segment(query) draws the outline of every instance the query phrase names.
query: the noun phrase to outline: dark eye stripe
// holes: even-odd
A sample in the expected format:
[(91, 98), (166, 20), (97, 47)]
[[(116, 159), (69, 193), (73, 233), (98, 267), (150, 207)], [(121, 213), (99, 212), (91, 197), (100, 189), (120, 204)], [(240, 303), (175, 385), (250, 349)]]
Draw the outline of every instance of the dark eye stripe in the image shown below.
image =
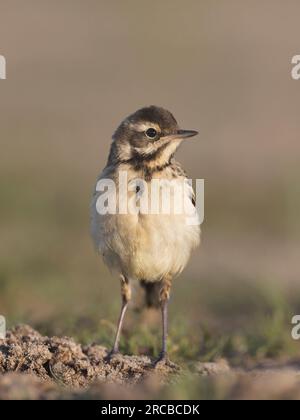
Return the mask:
[(145, 133), (148, 138), (153, 139), (157, 136), (157, 132), (154, 128), (151, 128), (147, 129)]

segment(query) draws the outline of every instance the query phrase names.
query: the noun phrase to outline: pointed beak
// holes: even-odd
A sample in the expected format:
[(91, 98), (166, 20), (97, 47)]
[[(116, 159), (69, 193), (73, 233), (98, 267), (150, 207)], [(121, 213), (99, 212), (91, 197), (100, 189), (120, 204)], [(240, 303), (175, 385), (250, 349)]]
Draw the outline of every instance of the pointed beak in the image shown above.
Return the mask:
[(200, 134), (197, 131), (193, 130), (179, 130), (177, 131), (178, 137), (179, 138), (188, 138), (198, 135), (196, 134)]
[(176, 140), (181, 140), (192, 137), (200, 133), (194, 130), (183, 130), (179, 129), (181, 130), (177, 130), (175, 134), (171, 134), (163, 137), (161, 137), (161, 140), (171, 141)]

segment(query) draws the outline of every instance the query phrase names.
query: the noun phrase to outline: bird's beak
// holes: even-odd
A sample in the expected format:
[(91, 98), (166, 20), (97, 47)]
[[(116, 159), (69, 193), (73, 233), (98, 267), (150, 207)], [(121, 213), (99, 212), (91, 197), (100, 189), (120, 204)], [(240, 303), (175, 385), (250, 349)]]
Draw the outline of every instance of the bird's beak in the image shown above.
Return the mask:
[(183, 138), (181, 139), (192, 137), (197, 135), (198, 133), (197, 131), (193, 130), (178, 130), (177, 133), (178, 138)]
[(162, 137), (161, 136), (161, 140), (169, 141), (176, 140), (180, 140), (192, 137), (198, 134), (198, 132), (194, 130), (176, 130), (178, 131), (174, 134), (172, 134)]

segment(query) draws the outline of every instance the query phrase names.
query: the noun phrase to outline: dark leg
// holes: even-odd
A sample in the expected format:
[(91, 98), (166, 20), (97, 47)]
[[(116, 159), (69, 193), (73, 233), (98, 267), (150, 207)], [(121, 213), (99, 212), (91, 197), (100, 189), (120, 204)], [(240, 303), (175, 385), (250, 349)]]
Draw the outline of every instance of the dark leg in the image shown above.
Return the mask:
[(122, 305), (120, 314), (118, 322), (117, 330), (114, 343), (113, 348), (109, 355), (109, 358), (113, 355), (119, 352), (119, 344), (122, 327), (125, 315), (128, 305), (129, 302), (131, 298), (131, 288), (128, 279), (123, 276), (122, 274), (121, 279), (121, 289)]
[(162, 283), (162, 287), (160, 291), (160, 301), (162, 317), (162, 349), (159, 357), (156, 363), (163, 362), (165, 363), (168, 362), (167, 351), (168, 324), (168, 303), (170, 295), (171, 283), (171, 278), (172, 277), (169, 276), (165, 277)]
[(162, 305), (161, 309), (162, 313), (162, 348), (161, 352), (160, 357), (161, 358), (163, 359), (167, 357), (167, 348), (168, 328), (168, 300), (164, 300), (166, 301), (162, 301)]

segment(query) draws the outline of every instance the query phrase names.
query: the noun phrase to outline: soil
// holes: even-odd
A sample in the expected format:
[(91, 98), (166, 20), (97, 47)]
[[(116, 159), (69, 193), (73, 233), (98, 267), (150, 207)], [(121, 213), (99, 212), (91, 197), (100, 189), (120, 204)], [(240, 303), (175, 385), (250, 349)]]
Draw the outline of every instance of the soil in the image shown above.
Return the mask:
[(52, 397), (57, 396), (57, 385), (75, 391), (90, 387), (93, 383), (121, 385), (133, 385), (155, 381), (162, 384), (180, 371), (180, 367), (163, 364), (154, 365), (153, 360), (145, 356), (126, 356), (118, 354), (107, 360), (108, 351), (105, 347), (95, 344), (83, 346), (75, 342), (73, 338), (63, 337), (50, 337), (43, 336), (29, 326), (25, 325), (20, 325), (8, 331), (5, 339), (0, 341), (0, 374), (5, 374), (0, 376), (0, 398), (17, 395), (22, 389), (26, 389), (25, 396), (30, 398), (34, 395), (38, 398), (43, 396)]
[[(6, 339), (0, 341), (0, 399), (63, 399), (67, 398), (114, 399), (138, 399), (157, 398), (166, 384), (175, 384), (185, 376), (185, 371), (176, 366), (163, 364), (154, 365), (153, 360), (145, 356), (131, 356), (117, 355), (107, 361), (108, 350), (104, 347), (96, 344), (83, 346), (75, 342), (73, 338), (63, 337), (49, 337), (43, 336), (27, 325), (20, 325), (7, 332)], [(227, 361), (222, 359), (214, 363), (192, 362), (191, 372), (209, 383), (208, 389), (214, 389), (215, 397), (236, 399), (283, 398), (289, 398), (300, 399), (300, 362), (288, 363), (273, 362), (247, 369), (234, 369), (230, 367)]]

